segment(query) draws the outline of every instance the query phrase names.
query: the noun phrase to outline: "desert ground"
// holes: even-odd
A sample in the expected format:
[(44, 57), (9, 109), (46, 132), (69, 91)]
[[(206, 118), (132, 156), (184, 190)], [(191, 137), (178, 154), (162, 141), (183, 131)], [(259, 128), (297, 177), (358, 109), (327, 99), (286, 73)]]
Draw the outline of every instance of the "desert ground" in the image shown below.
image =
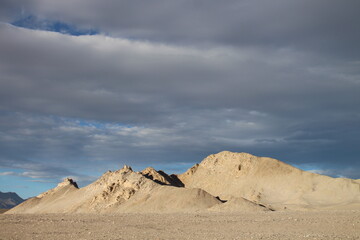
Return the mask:
[(0, 239), (157, 239), (318, 239), (360, 239), (360, 187), (359, 180), (340, 178), (334, 178), (303, 171), (278, 160), (264, 157), (259, 157), (246, 153), (234, 153), (225, 151), (209, 156), (179, 176), (148, 168), (140, 172), (134, 172), (130, 166), (124, 166), (121, 170), (105, 172), (99, 179), (85, 187), (81, 188), (71, 179), (67, 178), (54, 188), (24, 202), (0, 215)]
[(360, 239), (360, 211), (348, 210), (344, 211), (293, 211), (230, 213), (211, 213), (207, 212), (197, 213), (166, 213), (156, 214), (144, 213), (138, 214), (132, 213), (108, 214), (0, 214), (0, 239), (110, 239), (229, 239), (325, 239)]

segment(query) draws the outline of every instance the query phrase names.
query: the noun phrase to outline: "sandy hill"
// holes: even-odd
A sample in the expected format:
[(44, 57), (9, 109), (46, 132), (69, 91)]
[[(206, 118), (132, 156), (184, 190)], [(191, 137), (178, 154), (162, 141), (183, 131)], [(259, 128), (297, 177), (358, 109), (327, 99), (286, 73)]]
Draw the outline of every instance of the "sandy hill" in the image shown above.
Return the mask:
[(0, 209), (9, 209), (23, 202), (24, 200), (15, 193), (13, 192), (1, 192), (0, 190)]
[(109, 171), (93, 183), (83, 188), (78, 188), (75, 182), (70, 179), (66, 179), (55, 188), (25, 202), (7, 212), (7, 214), (18, 213), (80, 213), (97, 212), (101, 213), (112, 212), (178, 212), (200, 210), (206, 209), (222, 202), (201, 189), (189, 189), (160, 184), (139, 173), (134, 172), (130, 167), (124, 165), (124, 168), (114, 172)]
[(342, 178), (333, 178), (300, 170), (282, 162), (271, 158), (259, 157), (246, 153), (221, 152), (209, 156), (181, 175), (170, 175), (152, 168), (147, 168), (139, 172), (134, 172), (128, 165), (117, 171), (109, 171), (102, 175), (97, 181), (80, 189), (73, 180), (67, 178), (55, 188), (30, 199), (10, 210), (5, 214), (18, 213), (83, 213), (134, 212), (177, 212), (210, 211), (230, 212), (243, 211), (263, 211), (287, 209), (360, 209), (360, 181)]
[(217, 154), (210, 155), (199, 164), (197, 164), (184, 173), (177, 177), (189, 188), (201, 188), (213, 195), (225, 200), (235, 198), (244, 198), (254, 202), (272, 206), (278, 208), (325, 208), (329, 207), (346, 208), (360, 208), (360, 185), (358, 181), (342, 178), (333, 178), (304, 171), (284, 163), (275, 159), (264, 157), (259, 157), (246, 153), (236, 153), (225, 151)]

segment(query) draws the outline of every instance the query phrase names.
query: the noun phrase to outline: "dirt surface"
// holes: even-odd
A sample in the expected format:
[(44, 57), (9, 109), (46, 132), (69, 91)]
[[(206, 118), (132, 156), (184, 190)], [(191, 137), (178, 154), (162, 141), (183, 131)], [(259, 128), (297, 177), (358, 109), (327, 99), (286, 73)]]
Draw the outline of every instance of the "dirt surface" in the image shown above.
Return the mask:
[(360, 211), (318, 211), (316, 212), (268, 212), (246, 213), (216, 213), (160, 214), (58, 214), (0, 215), (0, 239), (118, 239), (236, 239), (334, 239), (360, 239)]

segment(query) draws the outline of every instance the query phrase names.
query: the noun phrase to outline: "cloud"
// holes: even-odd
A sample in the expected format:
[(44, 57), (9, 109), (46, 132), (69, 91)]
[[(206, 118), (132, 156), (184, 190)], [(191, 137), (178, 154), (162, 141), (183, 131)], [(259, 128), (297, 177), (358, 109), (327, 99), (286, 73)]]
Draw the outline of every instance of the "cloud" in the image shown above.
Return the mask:
[[(324, 169), (336, 169), (337, 173), (359, 178), (356, 174), (346, 172), (346, 168), (360, 169), (359, 160), (360, 81), (357, 21), (357, 1), (304, 1), (295, 3), (281, 0), (269, 3), (257, 1), (225, 1), (221, 2), (185, 1), (101, 1), (32, 1), (6, 1), (3, 6), (9, 11), (0, 11), (1, 20), (8, 23), (0, 23), (0, 168), (33, 180), (56, 180), (66, 176), (74, 176), (87, 181), (109, 169), (116, 169), (127, 163), (138, 168), (153, 165), (180, 172), (209, 154), (224, 150), (243, 151), (263, 156), (270, 156), (294, 164), (318, 163), (327, 165)], [(17, 20), (25, 19), (34, 15), (39, 21), (60, 22), (78, 29), (99, 29), (100, 34), (89, 36), (74, 36), (53, 32), (58, 30), (33, 24), (26, 29), (14, 26)]]
[[(88, 139), (87, 131), (92, 129), (79, 126), (62, 126), (61, 133), (54, 133), (53, 137), (43, 138), (50, 142), (56, 141), (57, 136), (71, 136), (68, 142), (73, 144), (60, 144), (62, 151), (77, 151), (79, 157), (83, 149), (98, 149), (97, 153), (112, 152), (116, 144), (130, 143), (138, 147), (154, 147), (174, 145), (189, 148), (195, 146), (203, 152), (207, 149), (244, 147), (252, 149), (261, 147), (260, 142), (267, 148), (270, 142), (264, 143), (263, 139), (276, 139), (271, 146), (297, 145), (306, 146), (324, 144), (330, 146), (339, 141), (335, 136), (356, 123), (358, 107), (354, 102), (359, 102), (359, 86), (357, 82), (348, 81), (340, 75), (335, 77), (333, 71), (342, 72), (343, 66), (338, 67), (327, 61), (313, 62), (313, 55), (307, 55), (291, 50), (270, 50), (265, 53), (257, 49), (224, 47), (202, 49), (160, 44), (101, 36), (85, 36), (75, 37), (54, 33), (21, 29), (2, 24), (1, 51), (5, 53), (2, 59), (1, 108), (5, 111), (27, 112), (40, 115), (51, 115), (118, 123), (132, 128), (122, 128), (118, 135), (95, 133), (87, 146), (78, 148), (73, 141), (78, 137), (80, 142), (86, 143)], [(54, 131), (54, 125), (42, 130), (35, 128), (41, 133)], [(314, 71), (314, 65), (319, 69), (332, 69), (330, 73)], [(59, 124), (54, 118), (47, 118), (44, 123)], [(347, 124), (337, 131), (334, 127), (345, 120)], [(5, 129), (12, 121), (4, 121)], [(303, 139), (306, 134), (310, 137), (308, 142)], [(347, 71), (355, 78), (358, 74)], [(43, 121), (36, 117), (34, 123)], [(164, 139), (158, 143), (152, 139)], [(33, 153), (43, 151), (34, 148)], [(126, 140), (119, 140), (121, 135)], [(27, 128), (27, 132), (35, 131)]]
[(162, 42), (203, 45), (208, 44), (240, 46), (257, 46), (263, 48), (294, 48), (300, 51), (317, 52), (328, 55), (341, 57), (347, 59), (356, 59), (359, 54), (357, 44), (360, 39), (357, 23), (360, 19), (357, 10), (360, 6), (357, 0), (342, 1), (328, 0), (291, 2), (284, 0), (278, 0), (271, 2), (242, 0), (238, 1), (229, 0), (223, 1), (174, 1), (156, 0), (151, 2), (138, 0), (115, 1), (109, 0), (99, 2), (94, 0), (50, 1), (44, 0), (5, 1), (3, 15), (9, 15), (16, 19), (22, 16), (35, 15), (64, 22), (75, 24), (84, 28), (95, 28), (113, 36)]
[[(33, 171), (23, 172), (15, 172), (12, 171), (8, 172), (0, 172), (0, 175), (3, 176), (18, 176), (35, 179), (39, 178), (42, 179), (47, 179), (55, 177), (50, 175), (49, 176), (49, 172)], [(41, 180), (30, 180), (33, 181), (43, 181)]]
[[(286, 114), (306, 111), (314, 108), (326, 115), (330, 105), (340, 108), (358, 99), (359, 83), (346, 80), (342, 76), (335, 77), (330, 73), (323, 72), (319, 74), (309, 71), (315, 64), (320, 67), (324, 64), (329, 68), (337, 68), (331, 63), (324, 62), (318, 63), (313, 62), (312, 55), (306, 56), (294, 51), (285, 51), (272, 50), (265, 54), (256, 49), (222, 48), (199, 49), (126, 40), (100, 36), (69, 37), (60, 34), (14, 28), (7, 25), (2, 25), (2, 48), (3, 56), (12, 56), (1, 58), (3, 78), (1, 95), (3, 102), (9, 103), (2, 109), (13, 109), (24, 111), (80, 117), (93, 119), (95, 114), (98, 119), (131, 123), (138, 122), (142, 119), (157, 121), (178, 107), (186, 111), (187, 105), (192, 109), (212, 108), (210, 109), (238, 108), (267, 113)], [(356, 72), (351, 74), (355, 79), (359, 75)], [(333, 98), (334, 95), (341, 95), (341, 98)]]
[(2, 176), (6, 176), (17, 175), (15, 172), (0, 172), (1, 177)]
[(14, 171), (8, 171), (0, 172), (0, 176), (12, 176), (21, 177), (30, 182), (49, 183), (57, 183), (61, 181), (66, 177), (70, 177), (74, 179), (79, 182), (81, 186), (87, 185), (95, 180), (98, 176), (84, 174), (84, 171), (81, 170), (73, 172), (68, 168), (70, 162), (64, 161), (62, 166), (53, 161), (48, 161), (41, 159), (39, 159), (43, 161), (32, 161), (28, 160), (24, 161), (19, 161), (19, 159), (14, 159), (10, 161), (7, 161), (1, 158), (0, 159), (0, 168), (15, 169)]

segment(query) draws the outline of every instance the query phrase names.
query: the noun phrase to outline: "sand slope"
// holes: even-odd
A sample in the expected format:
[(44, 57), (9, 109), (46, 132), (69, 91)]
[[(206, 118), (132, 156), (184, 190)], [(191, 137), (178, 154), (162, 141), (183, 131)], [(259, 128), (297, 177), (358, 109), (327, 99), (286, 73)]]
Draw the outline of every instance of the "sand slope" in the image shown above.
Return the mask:
[(201, 188), (213, 195), (218, 196), (222, 199), (230, 199), (234, 197), (238, 198), (242, 197), (251, 201), (279, 207), (302, 208), (317, 208), (338, 206), (342, 208), (347, 205), (356, 206), (360, 203), (360, 186), (359, 182), (354, 180), (341, 178), (333, 178), (300, 170), (275, 159), (263, 157), (259, 157), (246, 153), (236, 153), (224, 151), (207, 157), (201, 162), (177, 177), (189, 188)]
[(208, 193), (201, 189), (194, 188), (194, 189), (181, 188), (173, 187), (161, 186), (148, 193), (135, 196), (132, 200), (125, 203), (118, 208), (117, 212), (150, 212), (154, 213), (159, 212), (191, 212), (205, 210), (209, 208), (217, 205), (222, 204), (222, 202)]
[(7, 212), (7, 214), (18, 213), (87, 213), (92, 212), (96, 213), (123, 212), (170, 212), (189, 211), (206, 209), (220, 203), (220, 201), (203, 190), (199, 189), (192, 189), (180, 188), (172, 186), (164, 186), (143, 176), (142, 174), (134, 172), (130, 167), (127, 166), (115, 172), (108, 171), (103, 176), (93, 183), (83, 188), (79, 189), (76, 184), (70, 179), (66, 179), (55, 188), (25, 202)]
[(273, 209), (269, 207), (262, 205), (257, 204), (241, 197), (239, 198), (238, 198), (233, 197), (228, 200), (222, 204), (219, 204), (215, 205), (209, 209), (209, 211), (218, 212), (256, 212), (273, 211)]
[(338, 209), (349, 210), (360, 209), (360, 181), (342, 178), (333, 178), (300, 170), (282, 162), (271, 158), (259, 157), (246, 153), (225, 152), (211, 155), (181, 175), (170, 175), (152, 168), (147, 168), (140, 172), (134, 172), (128, 165), (115, 172), (108, 171), (93, 183), (80, 189), (71, 179), (66, 179), (55, 188), (25, 202), (10, 210), (5, 214), (20, 213), (102, 213), (125, 212), (188, 212), (201, 211), (224, 212), (243, 212), (252, 211), (259, 212), (273, 210), (296, 209)]

